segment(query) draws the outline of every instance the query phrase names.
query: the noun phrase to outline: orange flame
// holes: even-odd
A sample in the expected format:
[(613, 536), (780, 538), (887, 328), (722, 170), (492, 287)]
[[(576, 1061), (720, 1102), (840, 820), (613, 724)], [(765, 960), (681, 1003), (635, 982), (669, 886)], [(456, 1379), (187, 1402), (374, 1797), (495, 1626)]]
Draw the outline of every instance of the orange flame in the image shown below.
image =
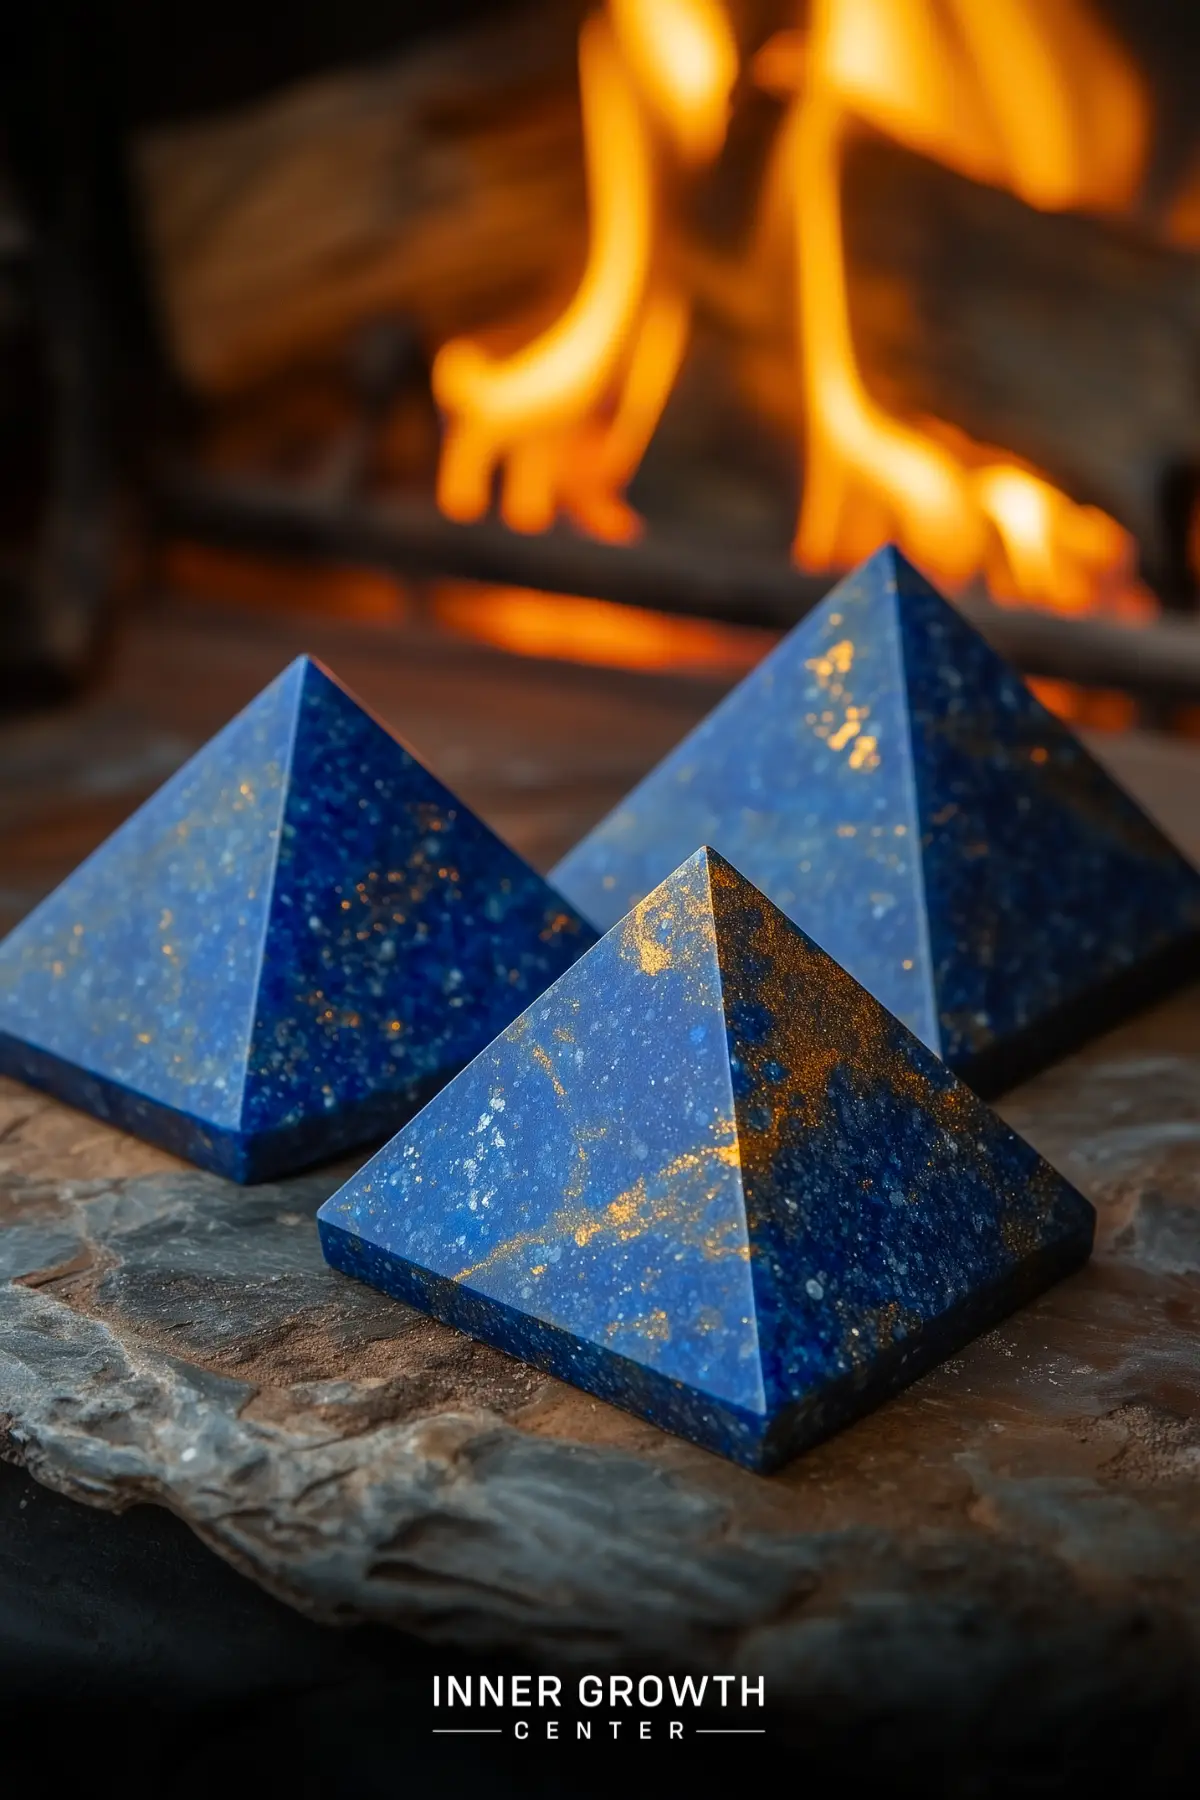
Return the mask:
[(728, 120), (729, 97), (738, 72), (738, 53), (729, 22), (716, 0), (610, 0), (610, 12), (617, 36), (642, 91), (673, 138), (686, 163), (702, 164), (712, 159), (722, 148)]
[(438, 483), (438, 505), (450, 517), (469, 521), (487, 512), (494, 473), (503, 470), (499, 511), (512, 529), (525, 532), (545, 531), (560, 511), (596, 536), (619, 542), (636, 536), (640, 523), (620, 495), (636, 470), (669, 395), (686, 345), (690, 308), (663, 265), (656, 127), (667, 134), (684, 161), (704, 161), (719, 150), (738, 58), (726, 19), (712, 0), (613, 0), (609, 16), (591, 15), (580, 32), (579, 75), (589, 201), (590, 239), (586, 269), (570, 305), (548, 330), (510, 358), (492, 357), (479, 343), (458, 339), (443, 346), (433, 364), (433, 392), (447, 419)]
[(985, 572), (996, 596), (1080, 611), (1092, 605), (1099, 589), (1131, 586), (1132, 540), (1098, 508), (1077, 505), (1034, 470), (958, 437), (892, 419), (869, 397), (851, 338), (840, 198), (843, 147), (854, 121), (865, 123), (973, 178), (1008, 189), (1042, 210), (1127, 205), (1136, 187), (1144, 154), (1146, 119), (1141, 91), (1116, 50), (1076, 0), (948, 0), (940, 9), (924, 0), (815, 0), (800, 92), (793, 103), (798, 326), (802, 345), (807, 471), (794, 551), (799, 566), (817, 570), (855, 562), (891, 535), (952, 589)]
[[(794, 261), (805, 479), (793, 554), (800, 567), (824, 571), (852, 565), (891, 536), (952, 590), (985, 575), (996, 598), (1080, 611), (1102, 603), (1133, 612), (1146, 604), (1132, 578), (1133, 540), (1099, 508), (1075, 503), (1040, 472), (939, 422), (893, 418), (867, 391), (852, 339), (841, 202), (843, 153), (851, 132), (865, 126), (1043, 210), (1128, 207), (1146, 154), (1147, 107), (1137, 79), (1083, 0), (812, 0), (808, 32), (778, 33), (754, 57), (754, 79), (791, 97), (764, 188), (763, 207), (787, 218)], [(669, 177), (713, 161), (724, 140), (739, 54), (719, 0), (611, 0), (580, 31), (579, 76), (589, 203), (589, 252), (578, 290), (557, 320), (516, 354), (498, 357), (473, 340), (447, 342), (434, 361), (434, 392), (446, 420), (437, 499), (449, 517), (472, 520), (487, 512), (498, 476), (500, 515), (516, 531), (545, 531), (560, 514), (601, 539), (631, 540), (641, 523), (624, 498), (669, 396), (687, 345), (691, 307), (670, 254)]]
[(441, 627), (521, 656), (645, 672), (670, 669), (673, 673), (736, 680), (753, 668), (775, 644), (778, 634), (752, 627), (729, 625), (582, 597), (538, 592), (521, 588), (483, 586), (464, 582), (439, 583), (431, 596), (431, 613)]

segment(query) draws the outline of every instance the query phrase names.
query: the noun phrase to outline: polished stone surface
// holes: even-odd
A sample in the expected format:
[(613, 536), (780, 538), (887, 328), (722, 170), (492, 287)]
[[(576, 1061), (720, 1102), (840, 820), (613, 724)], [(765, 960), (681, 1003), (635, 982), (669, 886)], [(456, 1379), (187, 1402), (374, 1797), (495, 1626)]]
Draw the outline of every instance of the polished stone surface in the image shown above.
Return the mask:
[(391, 1131), (572, 961), (594, 936), (560, 897), (317, 664), (302, 656), (158, 791), (0, 945), (0, 1068), (237, 1180), (263, 1179)]
[(1095, 1219), (1090, 1204), (718, 854), (701, 850), (640, 904), (446, 1088), (320, 1211), (324, 1251), (334, 1266), (515, 1355), (750, 1467), (771, 1468), (864, 1411), (1085, 1259)]
[(1150, 820), (988, 645), (893, 549), (884, 549), (843, 582), (552, 871), (550, 879), (601, 929), (607, 929), (702, 842), (721, 851), (960, 1074), (983, 1092), (997, 1092), (1194, 970), (1200, 929), (1200, 877)]

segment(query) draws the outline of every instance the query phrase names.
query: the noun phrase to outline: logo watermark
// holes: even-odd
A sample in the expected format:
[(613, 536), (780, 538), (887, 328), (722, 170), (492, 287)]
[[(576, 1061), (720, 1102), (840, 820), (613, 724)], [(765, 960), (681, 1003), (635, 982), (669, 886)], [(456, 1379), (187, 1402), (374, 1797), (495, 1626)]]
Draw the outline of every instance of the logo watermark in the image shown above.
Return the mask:
[(520, 1741), (542, 1741), (670, 1743), (701, 1736), (765, 1737), (766, 1681), (762, 1676), (724, 1674), (650, 1675), (588, 1674), (567, 1678), (549, 1674), (436, 1674), (432, 1677), (433, 1733), (440, 1736), (508, 1736)]

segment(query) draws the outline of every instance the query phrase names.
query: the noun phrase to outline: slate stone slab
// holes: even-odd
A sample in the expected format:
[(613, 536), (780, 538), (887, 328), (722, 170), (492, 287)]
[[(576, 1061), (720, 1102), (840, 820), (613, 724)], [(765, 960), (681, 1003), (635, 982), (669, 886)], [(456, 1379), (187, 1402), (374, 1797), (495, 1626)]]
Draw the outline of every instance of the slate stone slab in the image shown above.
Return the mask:
[(330, 1264), (479, 1338), (751, 1468), (771, 1470), (878, 1403), (1089, 1256), (1095, 1223), (1091, 1205), (721, 855), (702, 848), (656, 888), (447, 1086), (320, 1211), (318, 1224)]
[(980, 1093), (997, 1094), (1200, 969), (1200, 875), (1076, 737), (1043, 707), (1021, 678), (894, 548), (884, 548), (843, 581), (552, 870), (550, 878), (597, 928), (607, 929), (703, 842), (719, 851)]
[(325, 1268), (313, 1216), (346, 1168), (249, 1191), (196, 1171), (9, 1082), (0, 1089), (0, 1392), (4, 1451), (59, 1491), (105, 1508), (149, 1499), (171, 1507), (238, 1568), (319, 1619), (392, 1621), (447, 1646), (504, 1647), (562, 1666), (646, 1662), (766, 1674), (773, 1694), (813, 1713), (892, 1730), (897, 1718), (924, 1720), (933, 1741), (1001, 1734), (1007, 1753), (1115, 1710), (1159, 1721), (1200, 1699), (1200, 995), (1186, 994), (1010, 1097), (1006, 1116), (1096, 1201), (1101, 1223), (1093, 1262), (860, 1423), (768, 1479), (745, 1471), (562, 1385)]
[(594, 940), (594, 934), (553, 890), (320, 666), (301, 656), (207, 744), (0, 944), (0, 1068), (216, 1171), (246, 1181), (287, 1173), (393, 1130)]

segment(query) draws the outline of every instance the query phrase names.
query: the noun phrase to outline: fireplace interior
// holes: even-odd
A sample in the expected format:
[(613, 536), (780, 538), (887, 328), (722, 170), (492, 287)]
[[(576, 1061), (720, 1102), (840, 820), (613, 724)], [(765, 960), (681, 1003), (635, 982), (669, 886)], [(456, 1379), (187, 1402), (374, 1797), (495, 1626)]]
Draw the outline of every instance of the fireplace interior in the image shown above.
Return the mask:
[(358, 3), (334, 23), (313, 7), (247, 41), (227, 7), (198, 35), (173, 8), (80, 9), (73, 31), (30, 25), (8, 81), (4, 230), (6, 688), (16, 699), (86, 678), (112, 621), (164, 591), (429, 625), (525, 654), (661, 668), (742, 669), (862, 555), (893, 538), (1078, 722), (1191, 730), (1200, 677), (1196, 638), (1200, 164), (1189, 97), (1200, 62), (1200, 31), (1173, 7), (1116, 0), (911, 0), (497, 0), (428, 12)]

